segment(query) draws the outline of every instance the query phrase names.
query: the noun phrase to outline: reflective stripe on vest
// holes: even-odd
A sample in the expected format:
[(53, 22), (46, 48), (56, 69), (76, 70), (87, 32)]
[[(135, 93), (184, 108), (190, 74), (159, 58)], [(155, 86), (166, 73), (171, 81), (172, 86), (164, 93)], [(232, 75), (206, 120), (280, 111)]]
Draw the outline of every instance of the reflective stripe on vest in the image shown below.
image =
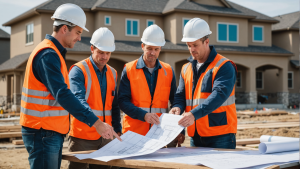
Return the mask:
[(32, 103), (41, 105), (45, 105), (52, 106), (61, 107), (59, 103), (55, 100), (42, 99), (38, 98), (29, 97), (23, 95), (21, 96), (21, 100), (22, 100), (28, 103)]
[(112, 114), (112, 110), (104, 110), (106, 111), (98, 110), (92, 110), (95, 115), (98, 116), (104, 116), (105, 113), (105, 116), (111, 116)]
[(21, 107), (21, 112), (25, 114), (37, 117), (46, 117), (61, 116), (66, 116), (70, 114), (65, 110), (49, 110), (41, 112), (39, 111), (28, 109), (27, 109), (23, 107)]
[(31, 95), (44, 97), (48, 96), (50, 93), (51, 92), (45, 91), (34, 90), (23, 87), (22, 90), (22, 92), (28, 95)]
[[(85, 68), (88, 78), (86, 79), (88, 79), (86, 92), (85, 99), (87, 100), (89, 97), (91, 89), (92, 81), (90, 70), (86, 62), (87, 61), (83, 61), (81, 62)], [(115, 86), (117, 86), (117, 81), (116, 72), (113, 68), (109, 66), (110, 70), (111, 69), (113, 76), (115, 80)]]
[[(186, 106), (194, 106), (202, 104), (207, 99), (198, 99), (190, 100), (192, 99), (187, 99), (186, 102)], [(229, 98), (220, 106), (227, 106), (235, 103), (235, 95), (231, 95), (233, 96), (229, 96)]]
[(167, 109), (163, 108), (151, 108), (151, 110), (150, 112), (150, 108), (148, 108), (138, 107), (141, 108), (143, 110), (144, 110), (151, 113), (166, 113), (167, 111)]

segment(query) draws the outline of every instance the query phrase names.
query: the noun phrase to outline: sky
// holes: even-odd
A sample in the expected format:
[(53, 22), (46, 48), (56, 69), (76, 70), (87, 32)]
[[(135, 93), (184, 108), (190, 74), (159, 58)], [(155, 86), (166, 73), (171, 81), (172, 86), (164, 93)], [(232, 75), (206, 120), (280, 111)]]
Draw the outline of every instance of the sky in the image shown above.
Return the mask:
[[(269, 16), (272, 17), (297, 11), (299, 11), (299, 0), (228, 0), (230, 1), (256, 11)], [(2, 29), (7, 32), (10, 33), (10, 27), (3, 27), (2, 24), (10, 20), (36, 6), (48, 0), (0, 0), (0, 29)]]

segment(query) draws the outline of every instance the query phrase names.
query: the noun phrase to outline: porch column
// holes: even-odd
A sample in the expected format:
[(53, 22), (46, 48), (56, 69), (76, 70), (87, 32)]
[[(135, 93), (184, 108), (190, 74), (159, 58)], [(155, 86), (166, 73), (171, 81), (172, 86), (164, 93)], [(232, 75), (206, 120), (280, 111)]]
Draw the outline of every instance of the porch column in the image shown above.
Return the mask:
[(249, 104), (257, 104), (257, 99), (256, 82), (256, 68), (250, 67), (250, 68), (246, 70), (246, 89), (245, 94), (247, 98), (247, 99), (246, 103)]
[(279, 91), (277, 93), (277, 103), (284, 104), (282, 105), (289, 106), (289, 97), (288, 86), (287, 73), (287, 69), (285, 68), (281, 69), (279, 69), (278, 74), (279, 78), (278, 85), (277, 83)]
[(21, 83), (20, 77), (21, 77), (18, 73), (14, 73), (13, 77), (14, 81), (13, 88), (13, 100), (12, 111), (18, 112), (20, 111), (21, 97), (20, 83)]

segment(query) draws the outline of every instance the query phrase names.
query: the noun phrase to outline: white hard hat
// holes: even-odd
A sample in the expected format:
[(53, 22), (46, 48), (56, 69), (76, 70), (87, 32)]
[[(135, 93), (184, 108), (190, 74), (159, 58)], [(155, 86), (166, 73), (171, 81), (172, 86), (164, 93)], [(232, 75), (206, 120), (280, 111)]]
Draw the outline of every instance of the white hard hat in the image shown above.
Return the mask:
[(58, 24), (65, 24), (68, 22), (78, 26), (87, 31), (89, 31), (86, 27), (85, 29), (86, 21), (86, 16), (83, 10), (78, 6), (74, 4), (68, 3), (67, 3), (59, 6), (55, 11), (52, 17), (51, 18), (52, 20), (56, 20), (68, 21), (66, 22), (59, 22), (55, 21), (54, 24), (54, 25), (58, 26)]
[(194, 18), (190, 20), (189, 20), (184, 27), (182, 42), (193, 42), (206, 36), (211, 34), (212, 33), (210, 30), (209, 26), (205, 20), (198, 18)]
[(148, 27), (144, 30), (143, 35), (141, 39), (142, 42), (147, 45), (156, 46), (164, 46), (165, 44), (165, 38), (163, 30), (158, 26), (155, 24), (152, 25)]
[(113, 33), (107, 28), (106, 27), (102, 27), (98, 29), (93, 33), (90, 43), (99, 49), (99, 50), (107, 52), (113, 52), (115, 49), (115, 42)]

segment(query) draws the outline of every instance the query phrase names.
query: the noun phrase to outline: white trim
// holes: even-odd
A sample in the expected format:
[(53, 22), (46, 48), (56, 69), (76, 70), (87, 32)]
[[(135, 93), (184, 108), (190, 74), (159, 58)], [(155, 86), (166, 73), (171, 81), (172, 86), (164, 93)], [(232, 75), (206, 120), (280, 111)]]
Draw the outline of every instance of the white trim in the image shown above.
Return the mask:
[[(139, 22), (140, 24), (139, 19), (125, 18), (125, 36), (128, 36), (139, 37), (140, 31), (139, 32), (140, 27), (139, 24), (140, 26)], [(127, 34), (127, 22), (128, 20), (133, 21), (137, 21), (138, 23), (138, 27), (137, 32), (138, 34), (137, 35)], [(133, 26), (131, 23), (132, 29), (132, 33), (133, 31)]]
[(148, 27), (148, 22), (150, 21), (154, 22), (152, 23), (155, 24), (155, 20), (151, 19), (147, 19), (146, 22), (146, 27)]
[[(288, 75), (290, 72), (292, 75), (292, 87), (290, 88), (288, 85), (288, 89), (295, 89), (294, 88), (294, 72), (292, 71), (288, 71)], [(287, 79), (288, 80), (289, 80), (288, 76)]]
[(240, 86), (237, 86), (236, 84), (236, 88), (242, 88), (242, 71), (238, 71), (239, 74), (240, 72)]
[[(25, 46), (29, 46), (34, 44), (34, 22), (32, 21), (25, 24)], [(32, 29), (33, 37), (32, 41), (27, 43), (26, 41), (27, 35), (27, 26), (32, 24), (33, 25)]]
[[(255, 42), (264, 43), (264, 26), (256, 25), (252, 25), (252, 42)], [(258, 27), (262, 28), (262, 41), (260, 41), (254, 40), (254, 27)]]
[(185, 27), (184, 23), (184, 20), (191, 20), (193, 18), (182, 18), (182, 33), (184, 30), (184, 25)]
[[(111, 16), (109, 16), (105, 15), (104, 18), (104, 25), (111, 26)], [(109, 18), (109, 23), (107, 25), (106, 22), (106, 18)]]
[[(239, 24), (237, 23), (233, 23), (221, 22), (217, 22), (216, 28), (217, 30), (217, 37), (216, 35), (217, 39), (217, 42), (234, 43), (239, 43)], [(227, 39), (226, 41), (220, 40), (219, 39), (219, 34), (218, 25), (221, 24), (226, 24), (227, 26)], [(229, 41), (229, 25), (233, 25), (237, 26), (237, 41)]]
[[(263, 90), (264, 88), (264, 72), (262, 71), (256, 71), (255, 74), (255, 86), (257, 90)], [(262, 74), (262, 88), (257, 88), (256, 83), (257, 80), (256, 75), (257, 72), (261, 72)]]

